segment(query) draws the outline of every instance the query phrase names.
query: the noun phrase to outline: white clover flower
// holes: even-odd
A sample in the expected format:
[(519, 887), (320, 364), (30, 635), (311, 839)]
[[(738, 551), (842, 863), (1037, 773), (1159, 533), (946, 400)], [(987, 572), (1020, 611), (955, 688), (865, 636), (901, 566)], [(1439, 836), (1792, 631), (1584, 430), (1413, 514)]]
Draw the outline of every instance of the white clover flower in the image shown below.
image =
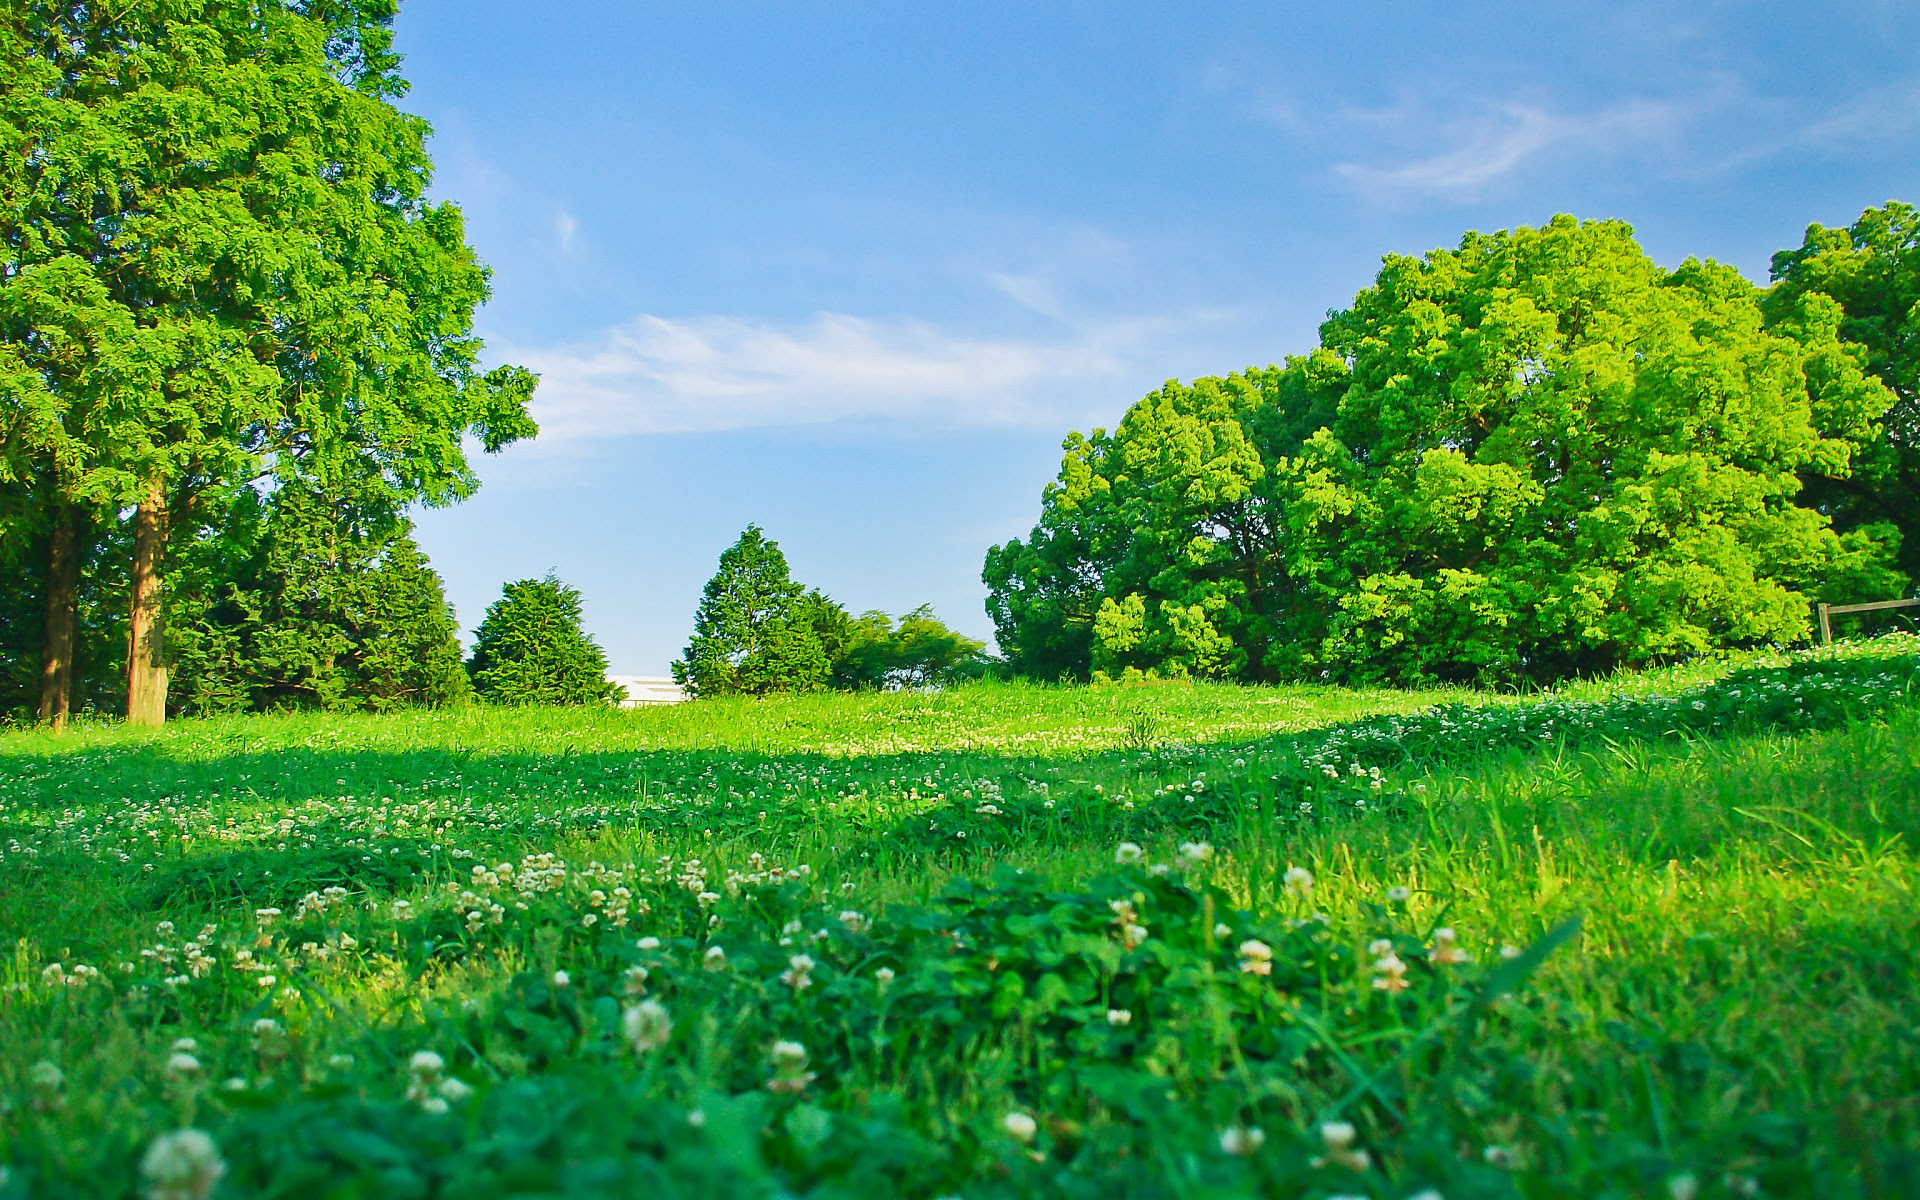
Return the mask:
[(1403, 885), (1388, 888), (1387, 898), (1390, 903), (1399, 904), (1406, 903), (1411, 897), (1411, 889)]
[(810, 956), (803, 953), (790, 956), (788, 969), (779, 976), (780, 980), (796, 991), (804, 990), (812, 984), (811, 973), (816, 964)]
[(151, 1144), (142, 1159), (140, 1169), (148, 1184), (147, 1194), (151, 1200), (206, 1200), (227, 1169), (212, 1138), (195, 1128), (164, 1133)]
[(1270, 945), (1257, 939), (1248, 939), (1240, 943), (1237, 951), (1240, 957), (1240, 971), (1265, 976), (1271, 975), (1273, 951)]
[(1232, 1156), (1243, 1157), (1249, 1156), (1259, 1150), (1266, 1140), (1266, 1135), (1259, 1127), (1236, 1124), (1222, 1131), (1219, 1140), (1222, 1151)]
[(896, 977), (895, 971), (889, 967), (882, 966), (875, 971), (875, 981), (883, 988), (889, 986)]
[(1106, 1019), (1109, 1025), (1117, 1027), (1129, 1025), (1133, 1018), (1132, 1011), (1125, 1009), (1116, 1008), (1107, 1010)]
[(1699, 1183), (1697, 1177), (1690, 1172), (1680, 1172), (1667, 1179), (1667, 1189), (1670, 1200), (1696, 1200), (1699, 1192)]
[(198, 1054), (200, 1048), (197, 1040), (191, 1037), (180, 1037), (173, 1042), (170, 1048), (173, 1053), (190, 1054)]
[(661, 939), (650, 935), (637, 939), (636, 946), (639, 950), (647, 951), (658, 950), (662, 944)]
[(813, 1073), (807, 1071), (808, 1055), (803, 1045), (795, 1041), (781, 1040), (774, 1043), (770, 1049), (769, 1058), (775, 1072), (774, 1076), (768, 1083), (769, 1090), (784, 1093), (802, 1093), (815, 1077)]
[(1358, 1132), (1349, 1122), (1333, 1121), (1321, 1123), (1319, 1133), (1327, 1152), (1324, 1156), (1314, 1159), (1312, 1165), (1317, 1168), (1332, 1164), (1357, 1172), (1365, 1171), (1371, 1166), (1370, 1153), (1353, 1145)]
[(773, 1043), (769, 1053), (770, 1060), (776, 1067), (787, 1068), (796, 1066), (804, 1067), (808, 1061), (808, 1054), (803, 1044), (789, 1040), (781, 1040)]
[(1379, 957), (1392, 954), (1394, 950), (1394, 945), (1391, 939), (1382, 938), (1376, 939), (1369, 943), (1367, 951), (1369, 955)]
[(412, 1074), (429, 1079), (438, 1077), (445, 1067), (445, 1062), (441, 1055), (429, 1049), (423, 1049), (413, 1054), (409, 1061), (409, 1069)]
[(1121, 842), (1116, 849), (1115, 858), (1116, 863), (1125, 864), (1136, 862), (1142, 858), (1144, 854), (1143, 848), (1134, 842)]
[(710, 945), (703, 954), (703, 965), (710, 970), (718, 970), (724, 968), (727, 962), (726, 951), (718, 945)]
[(1374, 988), (1392, 993), (1396, 993), (1407, 989), (1410, 985), (1405, 978), (1407, 966), (1396, 954), (1389, 953), (1378, 958), (1372, 967), (1375, 974), (1372, 984)]
[(623, 974), (624, 990), (627, 995), (637, 997), (644, 994), (650, 974), (647, 968), (636, 963)]
[(1178, 854), (1183, 863), (1189, 866), (1199, 865), (1213, 858), (1215, 852), (1211, 845), (1203, 841), (1189, 841), (1180, 844)]
[(1016, 1110), (1007, 1114), (1002, 1118), (1001, 1125), (1003, 1131), (1021, 1143), (1031, 1143), (1039, 1130), (1035, 1118), (1025, 1112)]
[(666, 1008), (656, 1000), (645, 1000), (622, 1011), (622, 1028), (628, 1044), (636, 1054), (645, 1054), (667, 1043), (671, 1035), (672, 1021)]
[(1310, 871), (1302, 867), (1290, 865), (1282, 876), (1284, 887), (1288, 894), (1303, 897), (1310, 892), (1314, 884), (1314, 877)]
[(551, 980), (552, 986), (557, 989), (563, 989), (569, 987), (571, 983), (570, 975), (565, 969), (554, 971)]
[(449, 1077), (440, 1082), (437, 1089), (438, 1095), (443, 1099), (451, 1103), (458, 1103), (470, 1097), (475, 1090), (472, 1086), (457, 1078)]
[(183, 1079), (198, 1075), (202, 1068), (200, 1060), (191, 1053), (175, 1052), (170, 1055), (165, 1064), (164, 1069), (166, 1076), (175, 1079)]
[(1433, 944), (1428, 953), (1429, 960), (1440, 965), (1454, 965), (1470, 962), (1472, 958), (1457, 946), (1457, 934), (1452, 928), (1443, 927), (1433, 930)]

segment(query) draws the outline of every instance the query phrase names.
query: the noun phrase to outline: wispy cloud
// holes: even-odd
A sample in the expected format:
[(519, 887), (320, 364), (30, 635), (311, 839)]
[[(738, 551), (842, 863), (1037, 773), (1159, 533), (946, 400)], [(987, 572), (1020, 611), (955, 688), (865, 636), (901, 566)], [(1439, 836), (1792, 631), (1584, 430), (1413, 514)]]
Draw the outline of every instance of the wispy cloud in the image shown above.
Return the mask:
[(1862, 92), (1831, 108), (1807, 124), (1799, 133), (1797, 141), (1806, 145), (1844, 148), (1866, 143), (1886, 142), (1904, 138), (1920, 127), (1920, 76)]
[(553, 449), (632, 435), (718, 431), (848, 421), (878, 421), (940, 427), (1031, 425), (1050, 427), (1114, 408), (1115, 384), (1132, 379), (1143, 343), (1170, 326), (1164, 319), (1127, 320), (1062, 331), (1055, 337), (992, 337), (953, 332), (919, 320), (821, 313), (803, 322), (785, 324), (726, 316), (642, 316), (581, 345), (503, 348), (506, 356), (541, 373), (534, 411), (543, 428), (539, 443)]
[[(1370, 161), (1344, 160), (1331, 167), (1334, 174), (1364, 190), (1456, 196), (1481, 192), (1549, 155), (1575, 153), (1591, 158), (1613, 158), (1662, 151), (1701, 110), (1701, 102), (1637, 99), (1586, 112), (1559, 111), (1543, 105), (1519, 103), (1451, 103), (1442, 111), (1396, 108), (1395, 132), (1427, 145), (1440, 145), (1446, 148), (1395, 160), (1384, 152)], [(1352, 123), (1381, 125), (1380, 114), (1352, 115)]]
[(554, 222), (555, 232), (561, 255), (571, 255), (574, 249), (575, 239), (579, 229), (579, 222), (573, 214), (563, 210), (557, 214)]

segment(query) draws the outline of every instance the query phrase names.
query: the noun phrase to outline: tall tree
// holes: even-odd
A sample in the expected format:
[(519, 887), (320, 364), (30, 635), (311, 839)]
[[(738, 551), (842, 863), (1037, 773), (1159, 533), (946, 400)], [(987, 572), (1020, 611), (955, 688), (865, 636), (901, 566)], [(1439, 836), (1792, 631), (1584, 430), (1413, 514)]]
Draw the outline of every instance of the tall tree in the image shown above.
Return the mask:
[(1920, 211), (1910, 204), (1890, 202), (1880, 209), (1869, 208), (1846, 229), (1810, 225), (1799, 248), (1774, 254), (1771, 266), (1774, 283), (1766, 302), (1769, 321), (1784, 331), (1830, 319), (1824, 304), (1836, 302), (1840, 309), (1839, 336), (1864, 350), (1866, 368), (1891, 390), (1895, 402), (1878, 420), (1876, 434), (1862, 437), (1847, 429), (1861, 444), (1847, 473), (1807, 472), (1808, 501), (1833, 514), (1836, 527), (1844, 530), (1890, 524), (1901, 533), (1900, 565), (1910, 586), (1920, 579)]
[(705, 586), (695, 617), (693, 634), (682, 658), (671, 665), (673, 677), (699, 698), (732, 693), (761, 694), (815, 689), (825, 682), (830, 664), (819, 632), (825, 625), (817, 592), (813, 598), (790, 577), (788, 564), (777, 543), (768, 539), (757, 525), (750, 525), (720, 557), (716, 573)]
[[(58, 425), (87, 452), (76, 459), (113, 483), (102, 511), (132, 505), (128, 719), (152, 724), (164, 718), (167, 688), (162, 616), (168, 544), (205, 517), (200, 498), (251, 476), (306, 477), (328, 491), (352, 482), (393, 504), (452, 502), (475, 486), (462, 443), (471, 434), (489, 451), (534, 431), (524, 409), (534, 380), (518, 367), (479, 371), (471, 314), (487, 294), (487, 276), (465, 243), (458, 209), (427, 201), (426, 125), (393, 106), (405, 89), (390, 42), (394, 0), (133, 0), (112, 6), (23, 2), (0, 20), (9, 84), (0, 87), (0, 126), (20, 153), (6, 155), (2, 289), (48, 279), (82, 299), (94, 350), (62, 361), (16, 345), (14, 367), (0, 359), (0, 381), (45, 400), (22, 447), (51, 445)], [(115, 420), (73, 420), (90, 377), (115, 381)], [(47, 496), (68, 494), (73, 471), (44, 449), (31, 467)]]

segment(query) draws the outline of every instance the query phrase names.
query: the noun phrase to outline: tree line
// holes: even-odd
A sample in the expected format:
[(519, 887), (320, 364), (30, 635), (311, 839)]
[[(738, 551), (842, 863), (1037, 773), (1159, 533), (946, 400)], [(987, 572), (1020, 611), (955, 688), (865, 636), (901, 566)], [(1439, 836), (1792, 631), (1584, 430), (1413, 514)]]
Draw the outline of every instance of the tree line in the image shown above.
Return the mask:
[(1280, 365), (1163, 387), (1132, 406), (1114, 429), (1071, 434), (1031, 535), (990, 549), (983, 571), (999, 645), (1014, 671), (1045, 678), (1155, 674), (1241, 679), (1500, 683), (1599, 671), (1742, 645), (1805, 639), (1811, 601), (1844, 602), (1909, 595), (1920, 572), (1920, 224), (1912, 206), (1889, 202), (1845, 228), (1809, 227), (1801, 246), (1773, 256), (1771, 286), (1758, 288), (1727, 265), (1691, 259), (1669, 271), (1651, 262), (1624, 223), (1558, 217), (1542, 228), (1465, 236), (1456, 248), (1386, 258), (1373, 284), (1321, 325), (1319, 346)]
[(952, 630), (924, 605), (897, 619), (877, 609), (854, 616), (825, 594), (794, 581), (782, 550), (756, 525), (750, 525), (721, 556), (716, 573), (704, 587), (687, 649), (671, 666), (673, 678), (696, 697), (833, 689), (848, 690), (938, 686), (985, 674), (993, 664), (983, 643)]

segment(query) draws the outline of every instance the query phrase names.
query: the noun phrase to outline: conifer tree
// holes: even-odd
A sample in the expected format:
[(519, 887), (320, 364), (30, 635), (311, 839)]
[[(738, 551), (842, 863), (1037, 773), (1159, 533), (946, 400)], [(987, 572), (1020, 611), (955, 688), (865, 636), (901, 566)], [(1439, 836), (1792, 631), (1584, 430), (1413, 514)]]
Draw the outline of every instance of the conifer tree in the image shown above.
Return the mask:
[(381, 710), (410, 705), (442, 706), (470, 696), (455, 620), (438, 577), (411, 538), (410, 523), (344, 497), (325, 497), (305, 488), (283, 488), (264, 501), (250, 489), (239, 490), (217, 534), (194, 545), (177, 565), (176, 611), (170, 624), (177, 702), (189, 713), (310, 707)]
[(695, 616), (693, 635), (680, 660), (672, 664), (673, 677), (698, 698), (731, 693), (761, 694), (815, 689), (823, 684), (831, 667), (820, 634), (845, 622), (843, 610), (835, 622), (823, 606), (839, 607), (791, 580), (784, 553), (755, 525), (749, 525), (733, 546), (721, 554), (717, 572), (707, 584)]
[(502, 598), (490, 606), (478, 631), (468, 667), (476, 693), (488, 702), (519, 705), (534, 704), (577, 705), (614, 702), (619, 696), (619, 687), (606, 679), (607, 661), (599, 645), (582, 629), (582, 594), (550, 574), (542, 579), (527, 579), (505, 584)]

